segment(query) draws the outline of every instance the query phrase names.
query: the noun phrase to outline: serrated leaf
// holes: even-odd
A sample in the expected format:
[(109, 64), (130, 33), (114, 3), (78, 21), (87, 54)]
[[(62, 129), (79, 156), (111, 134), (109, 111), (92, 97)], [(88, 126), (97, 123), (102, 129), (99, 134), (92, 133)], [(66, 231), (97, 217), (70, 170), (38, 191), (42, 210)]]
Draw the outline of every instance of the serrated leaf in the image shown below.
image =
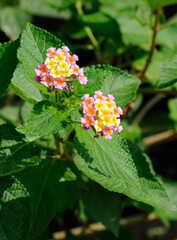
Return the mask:
[[(177, 207), (177, 182), (173, 181), (169, 179), (163, 178), (161, 178), (164, 185), (165, 189), (167, 193), (167, 194), (174, 205)], [(165, 218), (169, 220), (177, 220), (177, 211), (171, 211), (167, 208), (162, 209), (164, 210), (156, 209), (155, 208), (155, 213), (159, 214), (159, 215), (164, 217)]]
[(85, 76), (87, 76), (88, 81), (86, 85), (82, 85), (77, 82), (74, 83), (74, 94), (75, 94), (79, 97), (81, 97), (85, 94), (89, 94), (93, 96), (95, 91), (99, 90), (103, 84), (105, 77), (110, 75), (110, 73), (109, 71), (105, 71), (102, 65), (92, 65), (94, 66), (86, 67), (84, 68), (84, 72)]
[(9, 87), (15, 94), (24, 100), (32, 104), (38, 103), (37, 102), (42, 100), (42, 96), (38, 88), (32, 83), (26, 79), (22, 68), (22, 64), (20, 63), (19, 63), (13, 75), (13, 78)]
[(111, 192), (92, 182), (89, 186), (88, 184), (87, 187), (84, 192), (83, 190), (82, 196), (84, 205), (84, 209), (88, 217), (90, 217), (92, 220), (100, 222), (104, 225), (116, 236), (118, 236), (118, 225), (120, 217), (121, 211), (121, 203), (119, 195), (115, 193)]
[(29, 195), (27, 191), (21, 183), (17, 179), (12, 176), (5, 176), (7, 177), (2, 177), (0, 183), (0, 239), (3, 240), (18, 240), (22, 240), (26, 239), (26, 234), (30, 224), (30, 220), (31, 214), (30, 209), (31, 207), (29, 201)]
[(0, 126), (0, 134), (1, 132), (0, 139), (0, 176), (8, 175), (21, 170), (30, 166), (34, 166), (40, 163), (40, 158), (39, 160), (40, 155), (40, 149), (37, 147), (33, 147), (33, 142), (29, 142), (24, 135), (21, 134), (16, 131), (14, 126), (10, 125), (5, 125), (5, 124)]
[(143, 154), (135, 145), (127, 141), (119, 134), (114, 133), (112, 140), (108, 141), (103, 137), (97, 138), (93, 138), (94, 134), (93, 130), (87, 131), (83, 130), (81, 126), (77, 126), (76, 129), (75, 146), (78, 153), (75, 157), (75, 162), (77, 167), (86, 175), (93, 180), (97, 182), (105, 188), (111, 191), (122, 193), (133, 199), (161, 208), (168, 207), (173, 210), (174, 206), (171, 204), (161, 183), (157, 177), (151, 172), (150, 168), (145, 156)]
[(32, 210), (32, 214), (30, 226), (29, 230), (26, 234), (26, 239), (36, 239), (46, 228), (54, 216), (56, 212), (61, 212), (71, 206), (75, 201), (77, 197), (77, 186), (76, 179), (71, 180), (67, 181), (64, 176), (68, 168), (71, 172), (72, 167), (68, 164), (60, 162), (55, 159), (46, 159), (42, 161), (40, 165), (16, 174), (16, 176), (24, 185), (30, 195), (30, 199)]
[(157, 85), (158, 88), (164, 88), (172, 85), (176, 83), (177, 81), (177, 55), (176, 55), (172, 58), (167, 60), (162, 66), (161, 70), (160, 77), (159, 81)]
[(0, 12), (0, 23), (1, 29), (9, 38), (14, 39), (18, 38), (18, 37), (21, 32), (25, 27), (28, 21), (30, 21), (30, 15), (26, 12), (18, 7), (15, 7), (7, 6), (3, 8), (2, 8)]
[(16, 56), (17, 50), (19, 46), (19, 41), (18, 39), (12, 42), (2, 43), (0, 43), (0, 82), (1, 86), (0, 91), (0, 97), (2, 97), (7, 89), (12, 77), (17, 64), (17, 58)]
[(105, 71), (110, 71), (110, 74), (106, 77), (105, 77), (101, 90), (102, 91), (104, 95), (111, 94), (115, 97), (115, 100), (118, 106), (124, 107), (125, 105), (129, 103), (136, 97), (136, 93), (141, 82), (140, 80), (132, 75), (127, 74), (120, 70), (120, 69), (107, 65), (104, 65), (102, 66)]
[(108, 65), (94, 65), (96, 66), (92, 66), (84, 68), (84, 72), (88, 79), (88, 83), (84, 86), (79, 84), (77, 85), (76, 92), (75, 94), (79, 97), (81, 97), (85, 94), (90, 94), (92, 97), (94, 94), (94, 92), (99, 90), (103, 92), (104, 95), (110, 94), (114, 95), (115, 99), (115, 100), (118, 105), (123, 107), (134, 99), (136, 95), (136, 92), (140, 84), (140, 80), (132, 75), (127, 74), (115, 67)]
[[(157, 207), (152, 207), (146, 204), (144, 204), (140, 202), (132, 201), (133, 206), (134, 206), (137, 208), (139, 208), (149, 213), (153, 213), (154, 214), (168, 227), (170, 227), (170, 221), (173, 220), (177, 220), (177, 209), (176, 211), (172, 211), (167, 208), (160, 209)], [(172, 180), (160, 177), (160, 178), (162, 181), (165, 189), (169, 198), (173, 204), (177, 207), (176, 201), (177, 197), (177, 182), (173, 181)]]
[(57, 131), (62, 129), (67, 124), (68, 120), (68, 112), (62, 109), (56, 104), (52, 102), (48, 101), (43, 101), (34, 105), (33, 109), (26, 119), (23, 126), (19, 127), (18, 126), (18, 131), (25, 134), (33, 136), (47, 136), (53, 134), (55, 134)]
[(54, 47), (59, 48), (65, 44), (63, 43), (53, 35), (46, 31), (29, 23), (28, 23), (25, 29), (22, 33), (21, 38), (20, 47), (18, 51), (18, 58), (22, 65), (21, 64), (21, 68), (23, 71), (24, 75), (26, 79), (27, 80), (33, 84), (39, 89), (43, 91), (45, 93), (47, 93), (47, 88), (41, 84), (37, 83), (34, 80), (35, 75), (36, 77), (35, 69), (37, 65), (41, 64), (45, 61), (46, 57), (46, 50), (51, 47)]

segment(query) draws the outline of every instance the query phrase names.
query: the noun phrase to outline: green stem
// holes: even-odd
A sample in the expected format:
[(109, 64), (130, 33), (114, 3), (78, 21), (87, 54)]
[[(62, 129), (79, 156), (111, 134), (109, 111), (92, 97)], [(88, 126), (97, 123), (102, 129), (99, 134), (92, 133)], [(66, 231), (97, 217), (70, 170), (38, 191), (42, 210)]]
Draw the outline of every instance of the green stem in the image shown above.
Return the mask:
[[(107, 59), (104, 56), (101, 51), (100, 46), (92, 31), (90, 27), (86, 26), (84, 26), (84, 29), (88, 36), (93, 46), (96, 51), (97, 54), (99, 58), (103, 59), (105, 63), (108, 63)], [(76, 0), (75, 3), (75, 7), (77, 11), (78, 15), (80, 18), (80, 20), (83, 14), (82, 5), (82, 0)]]
[(156, 19), (155, 24), (153, 29), (153, 33), (151, 47), (146, 63), (143, 70), (137, 74), (138, 77), (143, 80), (143, 79), (148, 68), (151, 62), (152, 58), (156, 45), (156, 39), (158, 27), (160, 19), (161, 9), (162, 8), (158, 8), (156, 14)]

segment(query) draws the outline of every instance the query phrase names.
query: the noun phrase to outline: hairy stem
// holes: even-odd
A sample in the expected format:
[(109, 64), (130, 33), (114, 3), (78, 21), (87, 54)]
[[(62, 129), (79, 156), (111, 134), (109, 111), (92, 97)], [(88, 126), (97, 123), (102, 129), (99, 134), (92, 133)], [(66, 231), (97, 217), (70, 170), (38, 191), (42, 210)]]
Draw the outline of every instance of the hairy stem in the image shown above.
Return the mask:
[(161, 8), (158, 8), (156, 14), (156, 19), (155, 24), (153, 30), (153, 35), (152, 39), (151, 48), (146, 62), (145, 66), (143, 70), (136, 75), (141, 79), (143, 79), (148, 68), (151, 62), (154, 51), (156, 44), (156, 37), (158, 29), (158, 26), (160, 18)]

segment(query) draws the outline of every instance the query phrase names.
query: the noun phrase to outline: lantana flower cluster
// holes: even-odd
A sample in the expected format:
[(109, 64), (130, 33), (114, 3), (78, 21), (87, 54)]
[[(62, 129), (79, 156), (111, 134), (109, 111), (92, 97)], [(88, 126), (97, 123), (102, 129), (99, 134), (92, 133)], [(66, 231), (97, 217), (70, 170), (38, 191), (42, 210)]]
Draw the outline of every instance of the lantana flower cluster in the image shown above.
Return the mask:
[(101, 91), (96, 91), (94, 97), (94, 98), (89, 96), (89, 94), (84, 95), (81, 99), (83, 100), (82, 103), (82, 110), (84, 115), (81, 119), (81, 124), (83, 128), (83, 129), (88, 130), (91, 126), (94, 130), (96, 134), (95, 137), (96, 137), (100, 136), (98, 134), (104, 135), (106, 139), (112, 139), (111, 135), (112, 135), (114, 130), (115, 131), (121, 132), (123, 128), (120, 124), (120, 117), (123, 113), (123, 111), (121, 107), (117, 107), (113, 96), (109, 94), (107, 96), (103, 96), (103, 95)]
[[(54, 90), (62, 89), (60, 90), (67, 89), (68, 87), (66, 82), (72, 82), (78, 80), (79, 80), (80, 84), (86, 84), (87, 82), (87, 78), (88, 77), (84, 76), (84, 72), (83, 68), (79, 68), (79, 67), (76, 63), (79, 59), (77, 55), (76, 54), (70, 55), (69, 51), (70, 51), (68, 47), (67, 46), (63, 46), (63, 47), (57, 49), (53, 47), (50, 47), (47, 51), (47, 57), (44, 63), (41, 64), (36, 67), (35, 71), (37, 75), (35, 78), (35, 81), (48, 87), (51, 89), (52, 86)], [(73, 87), (71, 87), (70, 90), (73, 91)]]

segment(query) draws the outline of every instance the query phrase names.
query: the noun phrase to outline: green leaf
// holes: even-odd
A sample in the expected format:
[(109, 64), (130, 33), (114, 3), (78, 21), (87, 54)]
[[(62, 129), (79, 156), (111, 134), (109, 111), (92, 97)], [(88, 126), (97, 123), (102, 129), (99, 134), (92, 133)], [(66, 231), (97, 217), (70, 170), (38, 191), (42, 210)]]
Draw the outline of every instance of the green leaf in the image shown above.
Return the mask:
[(16, 41), (4, 43), (0, 43), (0, 82), (1, 86), (0, 91), (0, 97), (2, 97), (7, 89), (12, 77), (17, 64), (17, 59), (16, 55), (18, 47), (19, 47), (19, 40), (14, 40)]
[(168, 101), (169, 115), (170, 119), (176, 122), (177, 122), (177, 98), (173, 99), (171, 99)]
[(47, 87), (46, 87), (41, 84), (37, 83), (34, 80), (35, 75), (36, 77), (35, 69), (37, 65), (41, 64), (45, 61), (46, 57), (46, 50), (51, 47), (54, 47), (59, 48), (65, 44), (63, 43), (53, 35), (44, 30), (29, 23), (28, 23), (25, 29), (22, 33), (21, 38), (20, 47), (18, 51), (18, 58), (21, 63), (21, 68), (26, 79), (28, 81), (35, 85), (38, 89), (42, 90), (45, 93), (47, 93)]
[[(176, 54), (177, 54), (177, 44), (176, 40), (177, 36), (177, 15), (176, 15), (167, 20), (167, 26), (159, 30), (157, 34), (157, 44), (160, 45), (168, 47), (168, 51), (171, 50), (173, 55)], [(170, 26), (170, 23), (173, 23), (176, 22), (176, 24), (171, 24)], [(167, 35), (168, 37), (168, 38), (166, 37)]]
[(95, 221), (101, 222), (104, 225), (115, 235), (118, 236), (118, 225), (120, 217), (121, 209), (121, 203), (119, 195), (115, 193), (111, 192), (92, 182), (89, 186), (88, 184), (87, 187), (84, 192), (83, 190), (82, 196), (84, 205), (84, 209), (88, 217)]
[(16, 176), (24, 185), (30, 195), (30, 199), (32, 210), (32, 214), (30, 226), (29, 230), (26, 234), (26, 239), (36, 239), (46, 228), (54, 216), (56, 212), (61, 212), (65, 210), (72, 205), (75, 201), (77, 197), (77, 186), (76, 179), (71, 180), (67, 181), (64, 176), (68, 170), (72, 171), (70, 165), (65, 163), (60, 162), (55, 159), (44, 159), (39, 166), (31, 168), (16, 174)]
[(55, 0), (37, 0), (39, 1), (34, 0), (30, 0), (30, 2), (27, 0), (20, 0), (22, 6), (25, 10), (33, 15), (48, 17), (53, 18), (69, 19), (71, 16), (71, 7), (72, 1), (70, 0), (59, 0), (61, 1)]
[[(161, 68), (164, 62), (169, 58), (173, 56), (174, 56), (174, 52), (168, 48), (166, 47), (164, 47), (159, 51), (156, 50), (153, 54), (152, 60), (147, 70), (146, 75), (147, 80), (152, 86), (156, 87), (158, 83), (160, 75)], [(143, 54), (142, 58), (138, 59), (135, 59), (134, 63), (133, 61), (133, 65), (136, 69), (140, 71), (143, 70), (144, 67), (146, 63), (147, 57), (148, 57), (147, 54)]]
[[(128, 8), (118, 12), (116, 19), (120, 26), (120, 30), (122, 34), (122, 41), (123, 41), (125, 45), (135, 45), (140, 47), (143, 49), (148, 50), (149, 48), (149, 43), (151, 35), (151, 31), (150, 27), (137, 19), (135, 10), (131, 8)], [(144, 11), (150, 11), (146, 7)]]
[(122, 107), (129, 103), (136, 97), (136, 93), (141, 82), (140, 80), (132, 75), (127, 74), (122, 71), (119, 69), (118, 68), (107, 65), (104, 65), (102, 66), (105, 71), (109, 71), (112, 73), (105, 77), (101, 90), (102, 91), (104, 95), (111, 94), (115, 97), (116, 104)]
[(24, 100), (32, 104), (38, 103), (37, 102), (42, 100), (42, 96), (38, 88), (32, 83), (26, 79), (22, 68), (22, 63), (18, 64), (13, 76), (13, 78), (9, 87), (15, 94)]
[(105, 37), (108, 38), (120, 39), (120, 33), (119, 26), (115, 19), (110, 16), (107, 15), (107, 14), (99, 12), (95, 12), (97, 13), (88, 14), (83, 16), (82, 19), (83, 24), (90, 27), (92, 30), (92, 31)]
[(59, 130), (60, 130), (65, 127), (68, 121), (68, 111), (65, 111), (58, 106), (54, 103), (49, 101), (43, 101), (34, 105), (33, 109), (26, 119), (23, 126), (18, 127), (18, 131), (25, 134), (35, 136), (47, 136), (53, 134), (54, 134)]
[[(173, 181), (169, 179), (163, 178), (161, 178), (163, 182), (165, 189), (172, 203), (177, 207), (177, 182)], [(177, 220), (177, 210), (175, 211), (171, 211), (167, 208), (162, 209), (164, 210), (159, 209), (155, 209), (155, 213), (168, 219), (169, 220)]]
[(84, 72), (88, 79), (88, 83), (84, 86), (79, 84), (75, 94), (80, 97), (87, 93), (93, 96), (95, 91), (99, 90), (103, 92), (104, 95), (111, 94), (115, 97), (115, 100), (118, 105), (123, 107), (134, 99), (136, 95), (136, 92), (140, 84), (140, 80), (132, 75), (127, 74), (115, 67), (108, 65), (95, 65), (97, 66), (93, 66), (85, 68), (84, 67)]
[(16, 126), (18, 125), (19, 117), (20, 110), (19, 106), (7, 106), (0, 109), (0, 124), (8, 123), (12, 124)]
[(160, 88), (164, 88), (172, 85), (177, 82), (177, 55), (176, 55), (172, 58), (167, 60), (162, 66), (161, 70), (160, 77), (157, 87)]
[(9, 6), (2, 8), (0, 12), (0, 25), (1, 29), (10, 39), (14, 39), (18, 38), (18, 37), (21, 32), (25, 27), (28, 21), (30, 21), (30, 15), (22, 9), (18, 8), (20, 7), (14, 7)]
[(93, 96), (95, 91), (100, 90), (103, 84), (105, 77), (110, 75), (112, 73), (109, 71), (104, 70), (104, 66), (106, 65), (93, 65), (89, 67), (84, 67), (84, 75), (87, 76), (88, 81), (86, 85), (81, 85), (80, 83), (76, 82), (72, 85), (74, 85), (74, 95), (75, 93), (78, 97), (82, 97), (85, 94), (89, 94)]
[(21, 113), (20, 111), (22, 120), (24, 123), (24, 121), (29, 113), (32, 111), (33, 107), (33, 105), (27, 102), (24, 102), (21, 108)]
[[(156, 215), (166, 226), (166, 227), (170, 227), (170, 223), (169, 221), (173, 220), (177, 220), (177, 209), (176, 211), (172, 211), (167, 208), (160, 209), (157, 207), (152, 207), (146, 204), (140, 203), (142, 202), (132, 201), (133, 206), (134, 206), (137, 208), (139, 208), (149, 213), (152, 213)], [(176, 204), (177, 196), (177, 182), (164, 178), (160, 177), (160, 178), (162, 181), (165, 189), (169, 198), (173, 204), (177, 207), (177, 202)]]
[(149, 165), (146, 158), (137, 146), (131, 143), (126, 141), (120, 134), (114, 132), (112, 140), (106, 140), (104, 137), (94, 138), (94, 133), (92, 129), (88, 131), (83, 130), (81, 126), (77, 126), (76, 129), (75, 146), (78, 153), (75, 157), (75, 162), (77, 167), (86, 175), (90, 178), (98, 183), (108, 190), (124, 194), (133, 199), (161, 208), (167, 207), (173, 210), (174, 206), (170, 202), (162, 185), (158, 178), (151, 172)]
[(29, 201), (29, 195), (27, 191), (23, 185), (17, 179), (12, 176), (5, 176), (7, 177), (2, 177), (0, 183), (0, 239), (3, 240), (22, 240), (26, 239), (26, 234), (29, 227), (31, 214), (30, 216), (30, 209), (31, 207)]
[(0, 134), (1, 132), (0, 139), (0, 176), (8, 175), (21, 170), (30, 166), (38, 165), (40, 161), (39, 156), (40, 158), (40, 149), (38, 148), (33, 146), (33, 143), (28, 141), (25, 136), (19, 133), (15, 130), (14, 126), (8, 125), (1, 125), (0, 128)]
[(160, 7), (163, 7), (175, 4), (177, 4), (177, 0), (145, 0), (150, 6), (153, 10), (154, 10)]

